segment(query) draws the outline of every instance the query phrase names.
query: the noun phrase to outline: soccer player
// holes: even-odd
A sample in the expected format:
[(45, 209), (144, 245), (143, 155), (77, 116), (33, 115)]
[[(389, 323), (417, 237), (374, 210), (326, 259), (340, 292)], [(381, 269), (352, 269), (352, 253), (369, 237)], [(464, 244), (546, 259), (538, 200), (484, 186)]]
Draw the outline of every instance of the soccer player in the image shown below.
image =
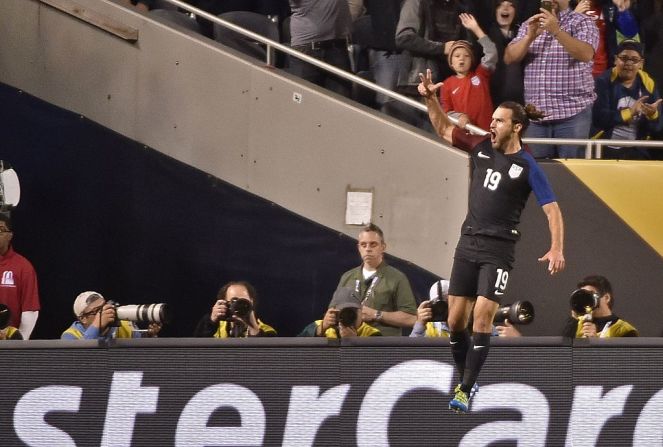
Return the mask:
[[(546, 177), (531, 155), (523, 149), (520, 136), (528, 126), (530, 117), (542, 116), (531, 108), (512, 102), (503, 103), (493, 112), (489, 136), (474, 136), (455, 126), (441, 108), (435, 94), (443, 83), (432, 83), (432, 75), (429, 69), (425, 76), (420, 74), (419, 92), (426, 100), (429, 116), (434, 128), (440, 137), (457, 147), (470, 153), (472, 168), (468, 211), (456, 250), (450, 279), (448, 305), (449, 309), (448, 321), (452, 354), (461, 379), (448, 408), (458, 413), (467, 413), (469, 406), (469, 393), (475, 383), (489, 350), (493, 320), (506, 287), (513, 264), (515, 245), (520, 236), (517, 228), (522, 210), (532, 190), (547, 217), (551, 238), (551, 248), (538, 261), (548, 263), (548, 272), (554, 274), (564, 269), (565, 263), (563, 252), (563, 221), (560, 209)], [(473, 308), (473, 336), (469, 335), (468, 322)]]

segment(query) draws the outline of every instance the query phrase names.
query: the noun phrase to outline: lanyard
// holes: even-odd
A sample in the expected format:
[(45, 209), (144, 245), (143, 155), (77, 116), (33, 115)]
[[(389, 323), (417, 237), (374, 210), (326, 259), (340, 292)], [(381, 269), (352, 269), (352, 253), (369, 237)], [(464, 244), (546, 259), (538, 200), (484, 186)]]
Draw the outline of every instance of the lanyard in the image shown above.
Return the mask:
[(599, 334), (600, 339), (601, 338), (605, 338), (608, 337), (608, 330), (612, 324), (613, 322), (611, 321), (607, 323), (606, 324)]
[[(374, 290), (374, 289), (377, 284), (379, 280), (379, 278), (376, 274), (372, 279), (369, 287), (362, 301), (362, 305), (366, 305), (364, 304), (372, 297)], [(358, 296), (360, 292), (360, 286), (361, 282), (358, 278), (356, 281), (355, 279), (355, 292)]]

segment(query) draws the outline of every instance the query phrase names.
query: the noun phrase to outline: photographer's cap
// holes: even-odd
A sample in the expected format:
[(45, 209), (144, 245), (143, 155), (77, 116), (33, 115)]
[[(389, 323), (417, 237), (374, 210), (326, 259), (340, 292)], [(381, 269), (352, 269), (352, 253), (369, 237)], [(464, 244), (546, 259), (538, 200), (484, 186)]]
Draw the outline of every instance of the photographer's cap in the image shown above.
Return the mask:
[(334, 293), (331, 301), (328, 308), (334, 308), (339, 310), (350, 307), (358, 308), (358, 309), (362, 307), (361, 300), (356, 295), (353, 289), (348, 287), (339, 287)]
[(88, 306), (90, 304), (99, 299), (99, 298), (104, 299), (100, 293), (92, 291), (86, 291), (79, 294), (75, 300), (73, 307), (74, 313), (77, 317), (81, 315)]
[(435, 282), (431, 287), (429, 291), (429, 300), (437, 300), (441, 292), (442, 296), (440, 298), (446, 302), (448, 298), (449, 280), (441, 280)]

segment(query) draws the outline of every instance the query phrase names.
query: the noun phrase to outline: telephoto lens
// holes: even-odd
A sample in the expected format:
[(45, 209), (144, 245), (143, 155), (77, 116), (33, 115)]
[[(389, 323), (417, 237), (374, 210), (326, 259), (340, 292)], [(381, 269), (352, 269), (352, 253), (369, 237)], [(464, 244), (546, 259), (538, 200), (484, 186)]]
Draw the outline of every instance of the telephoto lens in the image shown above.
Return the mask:
[(135, 322), (158, 323), (164, 324), (169, 322), (171, 317), (168, 305), (164, 303), (155, 303), (157, 304), (134, 305), (124, 305), (116, 307), (117, 320), (126, 320)]
[(584, 316), (591, 313), (598, 305), (600, 296), (596, 293), (582, 288), (576, 290), (571, 294), (570, 303), (571, 308), (579, 318)]
[(531, 302), (527, 301), (518, 301), (512, 304), (507, 304), (499, 308), (494, 319), (494, 323), (503, 323), (506, 319), (512, 324), (526, 325), (532, 322), (534, 318), (534, 308)]

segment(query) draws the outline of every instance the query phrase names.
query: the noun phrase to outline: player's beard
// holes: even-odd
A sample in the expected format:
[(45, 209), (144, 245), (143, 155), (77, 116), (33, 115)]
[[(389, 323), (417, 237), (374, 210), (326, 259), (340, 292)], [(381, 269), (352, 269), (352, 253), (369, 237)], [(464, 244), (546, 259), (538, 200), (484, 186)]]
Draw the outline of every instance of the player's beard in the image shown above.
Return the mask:
[(511, 131), (506, 131), (506, 129), (503, 129), (502, 133), (497, 133), (495, 130), (491, 131), (491, 142), (492, 148), (501, 152), (505, 153), (509, 146), (513, 133), (513, 128), (511, 128)]

